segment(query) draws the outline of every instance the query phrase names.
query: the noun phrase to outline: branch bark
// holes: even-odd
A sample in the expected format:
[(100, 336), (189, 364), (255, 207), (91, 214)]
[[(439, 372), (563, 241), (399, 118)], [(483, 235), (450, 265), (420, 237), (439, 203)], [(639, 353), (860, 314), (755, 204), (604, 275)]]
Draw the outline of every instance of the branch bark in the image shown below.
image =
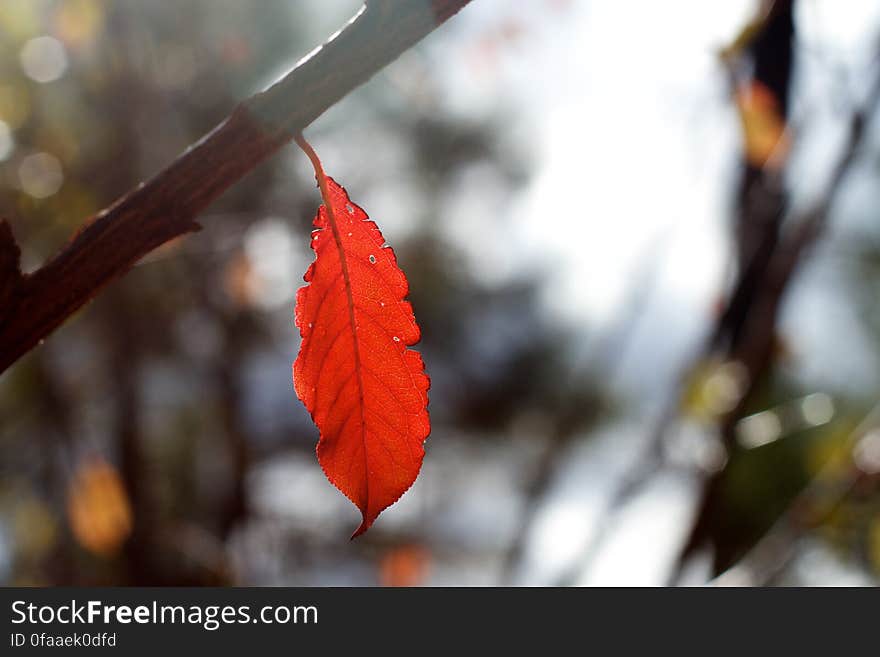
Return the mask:
[(241, 103), (229, 117), (149, 181), (141, 184), (87, 221), (60, 252), (33, 274), (22, 274), (19, 265), (19, 249), (6, 222), (0, 220), (0, 374), (52, 332), (110, 282), (126, 273), (138, 260), (167, 241), (201, 228), (194, 218), (227, 189), (278, 150), (344, 96), (365, 81), (468, 4), (472, 0), (367, 0), (363, 8), (335, 37), (300, 62), (281, 81)]

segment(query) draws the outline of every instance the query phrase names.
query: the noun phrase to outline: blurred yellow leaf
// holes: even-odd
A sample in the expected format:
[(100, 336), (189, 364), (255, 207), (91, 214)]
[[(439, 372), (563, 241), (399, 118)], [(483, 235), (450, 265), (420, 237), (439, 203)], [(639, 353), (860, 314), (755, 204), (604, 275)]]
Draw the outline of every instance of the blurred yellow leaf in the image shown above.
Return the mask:
[(852, 436), (857, 427), (857, 421), (852, 418), (847, 418), (829, 425), (822, 431), (821, 439), (811, 443), (805, 453), (805, 466), (810, 474), (817, 474), (823, 471), (841, 473), (847, 472), (852, 466)]
[(721, 361), (717, 359), (709, 359), (697, 365), (691, 373), (686, 383), (681, 403), (681, 409), (684, 414), (699, 420), (714, 422), (722, 415), (734, 409), (739, 402), (748, 382), (748, 374), (744, 366), (736, 361)]
[(132, 514), (129, 502), (120, 477), (114, 467), (99, 457), (91, 457), (81, 463), (74, 474), (68, 490), (68, 513), (71, 529), (76, 539), (84, 548), (100, 556), (111, 556), (116, 553), (132, 530)]
[(771, 91), (763, 84), (755, 81), (748, 85), (744, 85), (737, 90), (735, 99), (742, 126), (745, 154), (748, 162), (757, 167), (769, 167), (777, 169), (782, 165), (789, 149), (789, 139), (784, 119), (780, 113), (777, 100)]
[(94, 41), (96, 36), (103, 26), (105, 10), (104, 3), (100, 3), (95, 0), (68, 0), (58, 5), (54, 17), (54, 24), (57, 36), (70, 47), (80, 47), (88, 45)]
[(755, 37), (760, 33), (765, 21), (764, 17), (759, 17), (746, 23), (736, 36), (734, 40), (720, 50), (719, 55), (724, 60), (730, 62), (741, 56), (754, 41)]

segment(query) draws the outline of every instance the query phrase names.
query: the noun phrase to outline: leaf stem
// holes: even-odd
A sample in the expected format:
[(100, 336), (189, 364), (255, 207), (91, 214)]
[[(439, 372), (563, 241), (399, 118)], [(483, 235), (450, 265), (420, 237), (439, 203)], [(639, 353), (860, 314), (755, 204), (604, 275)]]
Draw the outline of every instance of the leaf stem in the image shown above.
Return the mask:
[(315, 175), (324, 203), (327, 208), (328, 213), (332, 212), (331, 201), (329, 196), (329, 192), (326, 175), (323, 169), (321, 161), (313, 148), (305, 138), (301, 132), (293, 138), (294, 140), (307, 156), (311, 162), (315, 171)]

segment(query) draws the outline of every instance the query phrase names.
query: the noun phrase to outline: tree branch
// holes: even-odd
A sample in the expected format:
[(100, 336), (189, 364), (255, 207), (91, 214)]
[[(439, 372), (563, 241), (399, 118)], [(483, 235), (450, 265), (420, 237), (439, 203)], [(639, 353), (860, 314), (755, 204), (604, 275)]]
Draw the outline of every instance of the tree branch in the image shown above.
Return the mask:
[[(766, 265), (743, 317), (742, 337), (726, 356), (745, 365), (748, 372), (748, 382), (736, 407), (721, 420), (721, 430), (727, 449), (733, 448), (735, 426), (759, 378), (770, 366), (771, 343), (783, 299), (798, 270), (823, 232), (831, 215), (832, 207), (841, 191), (845, 179), (861, 153), (868, 124), (874, 118), (880, 105), (880, 70), (871, 82), (867, 96), (861, 107), (854, 111), (849, 121), (848, 132), (843, 151), (831, 173), (830, 179), (821, 198), (810, 208), (790, 219), (792, 226)], [(697, 512), (680, 555), (671, 581), (677, 580), (688, 558), (704, 545), (714, 511), (715, 495), (727, 471), (723, 469), (712, 474), (705, 485)]]
[(0, 373), (52, 332), (110, 282), (124, 274), (145, 255), (171, 239), (200, 229), (194, 218), (216, 198), (299, 133), (326, 110), (444, 22), (472, 0), (370, 0), (337, 36), (306, 58), (277, 83), (240, 104), (229, 117), (148, 182), (143, 183), (86, 222), (61, 251), (32, 275), (19, 272), (19, 251), (7, 224), (0, 220)]

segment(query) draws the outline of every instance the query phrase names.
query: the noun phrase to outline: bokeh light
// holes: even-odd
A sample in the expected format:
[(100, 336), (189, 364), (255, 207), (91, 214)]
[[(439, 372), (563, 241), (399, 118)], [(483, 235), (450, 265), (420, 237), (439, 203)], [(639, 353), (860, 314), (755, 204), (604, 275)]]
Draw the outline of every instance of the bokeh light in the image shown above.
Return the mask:
[(61, 163), (55, 156), (44, 152), (37, 152), (24, 157), (18, 169), (18, 175), (22, 190), (33, 198), (40, 199), (52, 196), (60, 189), (64, 179)]
[(22, 48), (20, 54), (20, 61), (24, 73), (33, 80), (40, 83), (47, 83), (59, 79), (66, 71), (68, 64), (66, 50), (61, 42), (51, 36), (41, 36), (29, 40)]

